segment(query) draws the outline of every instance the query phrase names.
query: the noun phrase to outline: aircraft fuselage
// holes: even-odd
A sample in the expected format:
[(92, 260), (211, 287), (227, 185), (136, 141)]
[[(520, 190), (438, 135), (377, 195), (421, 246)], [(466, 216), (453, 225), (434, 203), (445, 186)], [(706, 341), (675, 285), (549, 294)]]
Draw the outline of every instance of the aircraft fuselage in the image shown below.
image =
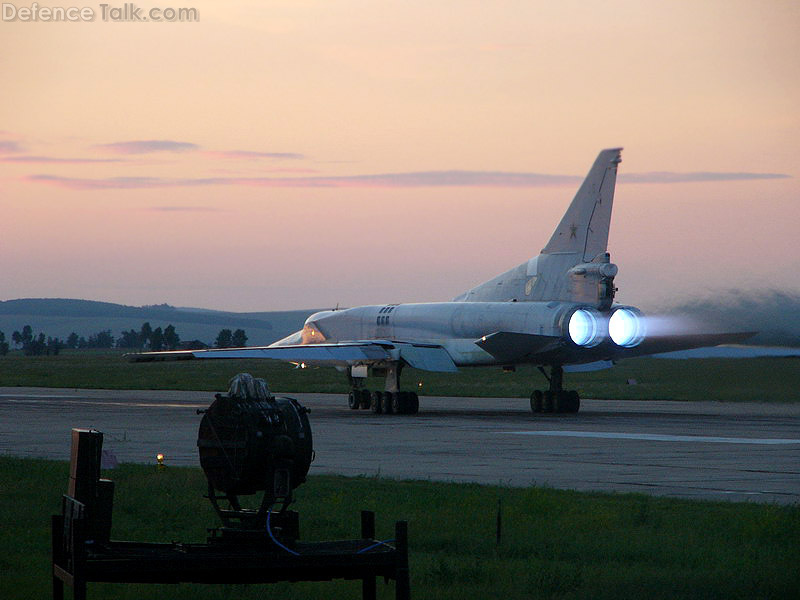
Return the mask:
[[(309, 317), (301, 331), (275, 343), (273, 347), (301, 344), (335, 343), (347, 340), (384, 340), (401, 343), (430, 344), (444, 347), (457, 366), (493, 365), (520, 362), (539, 362), (543, 351), (550, 357), (568, 351), (572, 362), (587, 362), (598, 360), (598, 343), (592, 344), (592, 348), (582, 348), (570, 338), (568, 327), (570, 318), (578, 309), (596, 316), (599, 335), (603, 335), (603, 323), (608, 321), (608, 313), (603, 314), (584, 304), (564, 302), (441, 302), (360, 306), (348, 309), (317, 312)], [(519, 334), (526, 343), (513, 343), (513, 335), (508, 335), (505, 341), (506, 348), (500, 352), (486, 340), (499, 332), (506, 334)], [(532, 353), (534, 343), (537, 359), (526, 360), (526, 356)], [(582, 350), (586, 357), (582, 360), (574, 355)], [(494, 349), (491, 354), (486, 347)]]

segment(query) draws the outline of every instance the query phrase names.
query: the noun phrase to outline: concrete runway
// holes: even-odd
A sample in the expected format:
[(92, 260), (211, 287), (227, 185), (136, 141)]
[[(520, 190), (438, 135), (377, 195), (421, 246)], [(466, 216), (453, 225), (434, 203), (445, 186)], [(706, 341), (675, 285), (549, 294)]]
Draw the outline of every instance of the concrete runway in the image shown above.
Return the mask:
[[(741, 403), (693, 403), (585, 400), (578, 415), (533, 415), (524, 399), (422, 397), (419, 416), (374, 415), (368, 411), (349, 411), (343, 395), (291, 394), (312, 410), (310, 417), (317, 456), (310, 473), (366, 474), (403, 479), (423, 479), (523, 486), (538, 485), (569, 489), (637, 492), (697, 499), (791, 503), (800, 502), (800, 405)], [(196, 451), (197, 409), (206, 408), (214, 398), (210, 392), (76, 390), (41, 388), (0, 388), (0, 454), (68, 460), (71, 427), (95, 427), (105, 433), (105, 447), (121, 461), (154, 463), (156, 452), (165, 453), (167, 465), (198, 465)]]

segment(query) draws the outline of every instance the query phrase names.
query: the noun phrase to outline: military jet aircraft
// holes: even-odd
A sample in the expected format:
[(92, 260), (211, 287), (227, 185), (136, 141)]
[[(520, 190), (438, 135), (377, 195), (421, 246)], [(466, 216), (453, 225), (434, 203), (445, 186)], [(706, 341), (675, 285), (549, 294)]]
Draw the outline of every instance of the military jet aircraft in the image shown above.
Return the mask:
[[(280, 359), (302, 365), (333, 365), (346, 373), (350, 382), (349, 406), (353, 409), (369, 408), (378, 413), (415, 414), (420, 407), (417, 393), (400, 389), (400, 376), (404, 366), (431, 371), (455, 372), (460, 367), (496, 365), (508, 368), (525, 363), (536, 365), (548, 381), (547, 389), (532, 391), (529, 404), (534, 412), (575, 413), (581, 403), (577, 391), (564, 389), (564, 371), (577, 366), (606, 367), (623, 358), (741, 341), (753, 334), (669, 333), (647, 331), (647, 320), (637, 308), (615, 303), (617, 266), (611, 262), (607, 247), (617, 171), (622, 148), (602, 149), (548, 243), (538, 255), (447, 302), (373, 305), (317, 312), (308, 317), (301, 330), (266, 347), (254, 347), (141, 353), (130, 356), (133, 361), (240, 358)], [(369, 392), (363, 385), (369, 373), (385, 377), (385, 390)]]

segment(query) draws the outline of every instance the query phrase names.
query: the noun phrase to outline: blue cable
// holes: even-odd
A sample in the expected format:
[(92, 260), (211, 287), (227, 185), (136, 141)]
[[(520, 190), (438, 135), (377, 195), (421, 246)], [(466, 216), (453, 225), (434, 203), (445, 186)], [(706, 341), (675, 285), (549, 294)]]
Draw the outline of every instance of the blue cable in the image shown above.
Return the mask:
[(301, 556), (298, 552), (294, 551), (287, 547), (277, 540), (273, 533), (271, 529), (270, 522), (272, 511), (272, 507), (269, 508), (266, 523), (266, 529), (268, 534), (273, 542), (279, 547), (291, 554), (295, 556)]
[(381, 545), (388, 545), (389, 542), (393, 542), (396, 540), (392, 539), (386, 539), (388, 540), (378, 541), (373, 544), (358, 551), (357, 552), (356, 554), (360, 554), (368, 551)]
[[(277, 540), (271, 529), (271, 520), (272, 508), (271, 506), (267, 513), (266, 528), (267, 532), (271, 539), (278, 547), (295, 556), (300, 556), (299, 553), (287, 547)], [(388, 545), (388, 543), (396, 541), (394, 539), (386, 539), (388, 540), (379, 541), (356, 552), (357, 555), (368, 551), (382, 545)]]

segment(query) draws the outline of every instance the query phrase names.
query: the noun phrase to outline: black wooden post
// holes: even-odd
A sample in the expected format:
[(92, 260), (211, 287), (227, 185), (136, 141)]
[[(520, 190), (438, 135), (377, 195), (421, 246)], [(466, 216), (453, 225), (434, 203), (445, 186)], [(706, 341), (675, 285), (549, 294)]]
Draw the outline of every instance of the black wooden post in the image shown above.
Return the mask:
[[(373, 540), (375, 537), (375, 512), (363, 510), (361, 513), (361, 538), (367, 540)], [(368, 575), (362, 578), (362, 596), (363, 600), (376, 600), (376, 580), (374, 575)]]
[(396, 600), (410, 600), (410, 584), (408, 558), (408, 525), (407, 521), (397, 521), (395, 528), (395, 545), (397, 553), (396, 592)]
[(502, 499), (498, 498), (497, 514), (496, 519), (496, 543), (498, 546), (501, 542), (502, 534)]
[(64, 522), (63, 515), (52, 515), (51, 523), (52, 529), (51, 534), (52, 572), (52, 590), (53, 600), (63, 600), (64, 596), (64, 583), (55, 573), (55, 569), (56, 565), (62, 566), (63, 558), (63, 550), (62, 552)]
[(72, 556), (73, 596), (73, 600), (86, 600), (87, 594), (87, 580), (85, 575), (86, 559), (86, 522), (82, 514), (80, 518), (74, 519), (72, 525), (72, 537), (70, 543), (70, 552)]

